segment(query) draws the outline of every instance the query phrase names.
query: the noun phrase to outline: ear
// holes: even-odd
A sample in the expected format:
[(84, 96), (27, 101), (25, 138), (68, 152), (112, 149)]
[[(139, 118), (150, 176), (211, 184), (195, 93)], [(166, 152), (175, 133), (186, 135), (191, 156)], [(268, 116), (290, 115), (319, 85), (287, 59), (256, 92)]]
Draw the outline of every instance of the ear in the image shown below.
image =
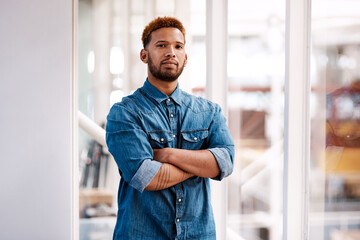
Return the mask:
[(187, 54), (185, 52), (185, 56), (184, 67), (187, 65)]
[(140, 58), (142, 62), (147, 63), (148, 63), (148, 51), (144, 49), (142, 49), (140, 53)]

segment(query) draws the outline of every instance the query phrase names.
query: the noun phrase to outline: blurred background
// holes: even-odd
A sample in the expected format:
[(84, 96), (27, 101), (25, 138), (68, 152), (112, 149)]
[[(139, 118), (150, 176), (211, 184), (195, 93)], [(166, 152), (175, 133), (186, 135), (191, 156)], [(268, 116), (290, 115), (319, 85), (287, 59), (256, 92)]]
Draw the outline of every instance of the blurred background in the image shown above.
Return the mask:
[[(228, 124), (236, 146), (235, 171), (227, 180), (226, 229), (228, 239), (267, 240), (282, 240), (283, 178), (283, 152), (285, 60), (285, 0), (228, 0), (227, 19), (227, 79), (216, 79), (228, 85), (226, 96)], [(312, 0), (312, 24), (311, 74), (311, 147), (309, 223), (310, 239), (318, 240), (327, 239), (333, 240), (360, 239), (360, 56), (360, 0)], [(79, 0), (78, 11), (78, 81), (79, 110), (102, 128), (106, 123), (106, 116), (113, 104), (143, 85), (146, 77), (146, 66), (139, 60), (139, 53), (142, 47), (141, 36), (144, 26), (156, 16), (176, 16), (183, 22), (187, 31), (187, 42), (188, 64), (180, 78), (180, 87), (192, 94), (206, 97), (207, 52), (206, 47), (207, 9), (205, 0)], [(81, 129), (79, 135), (79, 166), (80, 240), (111, 239), (117, 208), (116, 198), (119, 178), (115, 163), (105, 148)]]

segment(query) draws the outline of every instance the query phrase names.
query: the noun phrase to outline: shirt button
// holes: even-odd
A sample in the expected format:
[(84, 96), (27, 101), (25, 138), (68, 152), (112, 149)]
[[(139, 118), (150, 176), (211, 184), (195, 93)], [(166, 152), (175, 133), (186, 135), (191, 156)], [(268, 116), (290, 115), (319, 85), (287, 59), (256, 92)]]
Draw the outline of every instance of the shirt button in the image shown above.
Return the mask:
[(197, 137), (194, 137), (195, 142), (197, 139)]
[(171, 113), (170, 117), (174, 117), (173, 113), (172, 115)]
[(178, 202), (182, 202), (182, 199), (180, 198), (179, 197)]
[(170, 98), (166, 100), (169, 102), (172, 100)]
[(159, 140), (162, 142), (165, 140), (162, 138)]
[(178, 218), (177, 217), (176, 222), (180, 222), (180, 219)]
[(173, 135), (173, 138), (177, 137), (175, 136), (177, 135)]

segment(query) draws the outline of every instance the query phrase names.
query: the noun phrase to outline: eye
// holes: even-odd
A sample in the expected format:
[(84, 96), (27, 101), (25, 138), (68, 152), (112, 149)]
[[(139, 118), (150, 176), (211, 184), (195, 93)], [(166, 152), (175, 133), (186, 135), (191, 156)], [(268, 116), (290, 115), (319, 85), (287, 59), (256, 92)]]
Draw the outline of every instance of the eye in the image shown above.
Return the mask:
[(184, 47), (181, 45), (176, 45), (176, 49), (182, 49)]
[(163, 48), (164, 46), (165, 48), (165, 44), (158, 44), (157, 47)]

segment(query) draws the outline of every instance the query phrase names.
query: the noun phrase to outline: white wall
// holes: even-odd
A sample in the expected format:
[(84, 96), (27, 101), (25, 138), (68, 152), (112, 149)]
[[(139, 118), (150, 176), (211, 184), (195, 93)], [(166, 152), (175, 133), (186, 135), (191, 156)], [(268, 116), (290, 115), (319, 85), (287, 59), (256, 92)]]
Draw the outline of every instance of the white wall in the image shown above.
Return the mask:
[(0, 0), (0, 164), (0, 239), (66, 240), (71, 238), (71, 121), (72, 117), (71, 104), (71, 58), (72, 36), (72, 0), (14, 0), (8, 1)]

